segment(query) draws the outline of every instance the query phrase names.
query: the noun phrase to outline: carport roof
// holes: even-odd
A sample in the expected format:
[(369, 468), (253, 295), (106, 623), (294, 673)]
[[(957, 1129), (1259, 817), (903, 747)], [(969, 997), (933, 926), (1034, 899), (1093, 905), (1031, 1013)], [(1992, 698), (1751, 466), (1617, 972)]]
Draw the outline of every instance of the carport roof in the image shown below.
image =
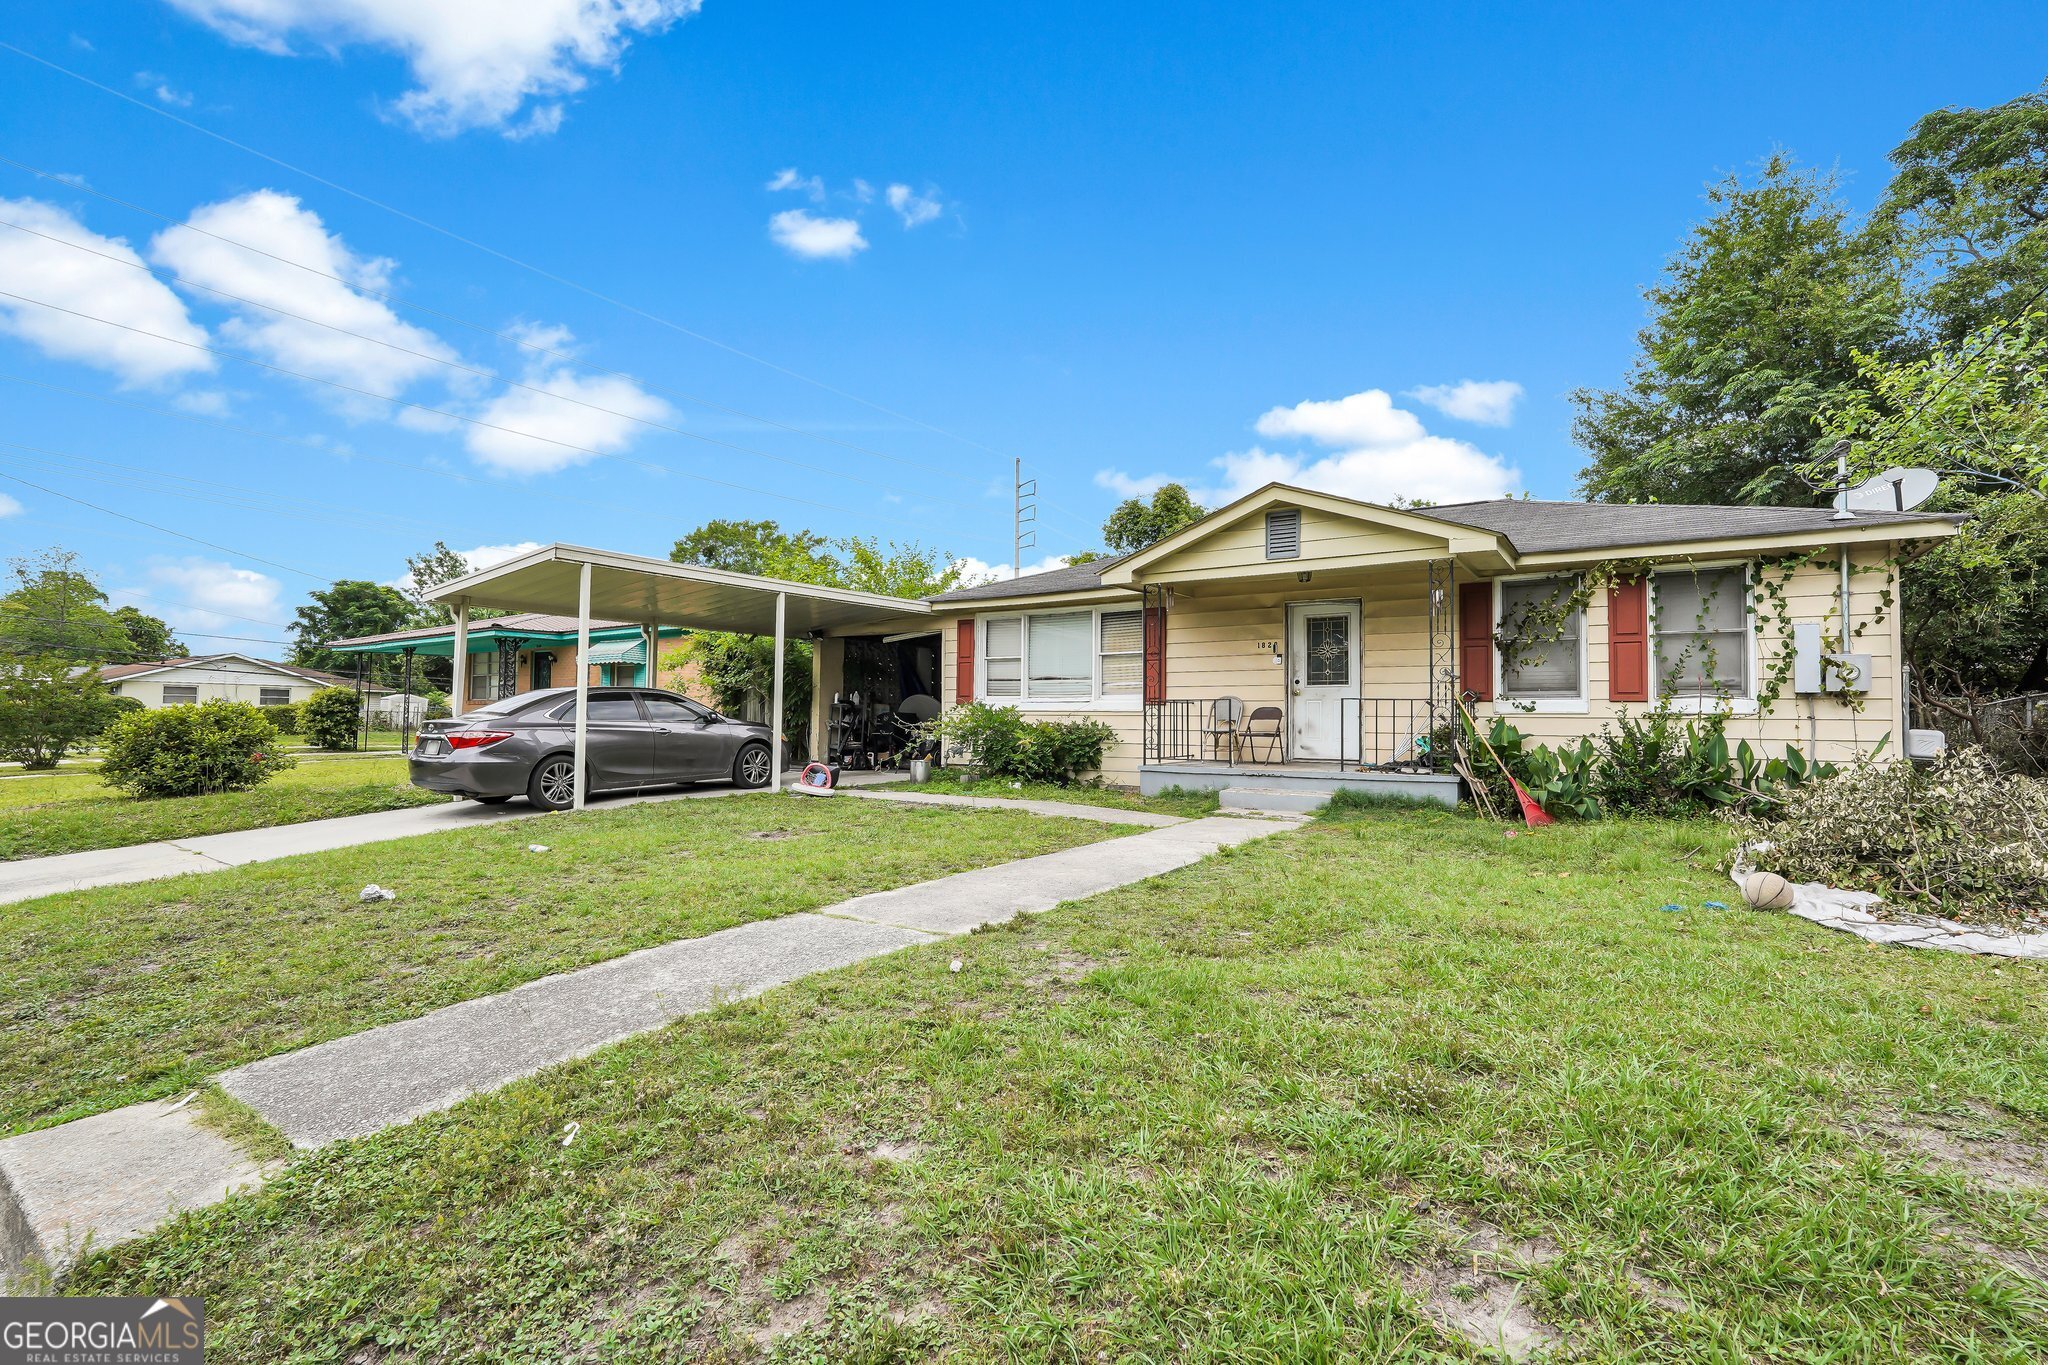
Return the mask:
[(476, 606), (577, 616), (579, 575), (583, 564), (591, 566), (591, 618), (763, 635), (774, 633), (776, 597), (786, 599), (786, 631), (793, 635), (931, 613), (925, 602), (730, 572), (658, 559), (557, 543), (437, 587), (426, 597), (451, 606), (465, 599)]

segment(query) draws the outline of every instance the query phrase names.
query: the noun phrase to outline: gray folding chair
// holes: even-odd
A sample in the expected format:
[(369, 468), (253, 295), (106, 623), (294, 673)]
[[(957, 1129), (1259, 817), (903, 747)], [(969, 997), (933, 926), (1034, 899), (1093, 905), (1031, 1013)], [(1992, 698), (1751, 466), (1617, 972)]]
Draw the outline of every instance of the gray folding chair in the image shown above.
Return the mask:
[(1218, 698), (1211, 703), (1204, 736), (1213, 753), (1225, 753), (1234, 759), (1239, 735), (1239, 727), (1244, 717), (1244, 705), (1240, 698), (1233, 697)]
[[(1280, 707), (1267, 705), (1253, 709), (1239, 736), (1239, 742), (1255, 761), (1274, 762), (1279, 760), (1282, 746), (1284, 713)], [(1263, 747), (1266, 751), (1262, 757), (1259, 749)]]

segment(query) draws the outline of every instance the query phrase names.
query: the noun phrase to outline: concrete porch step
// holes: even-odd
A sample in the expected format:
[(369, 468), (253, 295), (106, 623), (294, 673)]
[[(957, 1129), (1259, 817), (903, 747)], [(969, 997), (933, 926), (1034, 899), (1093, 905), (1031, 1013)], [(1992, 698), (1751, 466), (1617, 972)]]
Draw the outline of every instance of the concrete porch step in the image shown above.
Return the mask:
[(1242, 813), (1268, 815), (1281, 814), (1308, 814), (1320, 809), (1329, 802), (1332, 793), (1327, 790), (1255, 787), (1227, 787), (1219, 793), (1219, 810), (1225, 814)]

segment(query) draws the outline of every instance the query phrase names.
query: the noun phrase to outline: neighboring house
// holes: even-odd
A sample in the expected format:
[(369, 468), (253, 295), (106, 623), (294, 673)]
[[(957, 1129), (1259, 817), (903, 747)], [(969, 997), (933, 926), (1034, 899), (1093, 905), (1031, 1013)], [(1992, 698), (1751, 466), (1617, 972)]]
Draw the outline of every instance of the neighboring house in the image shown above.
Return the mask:
[[(465, 710), (532, 689), (568, 685), (575, 682), (577, 623), (574, 617), (535, 613), (516, 613), (472, 621), (467, 636)], [(646, 685), (650, 678), (644, 629), (632, 623), (592, 620), (589, 681), (595, 685)], [(325, 642), (335, 652), (449, 658), (453, 653), (455, 628), (449, 624)], [(662, 668), (659, 684), (689, 693), (697, 680), (695, 664)], [(679, 640), (688, 632), (664, 627), (659, 634), (663, 641)]]
[[(259, 705), (281, 705), (303, 702), (322, 689), (337, 686), (355, 688), (353, 680), (326, 672), (229, 653), (183, 659), (104, 666), (99, 675), (113, 693), (139, 701), (149, 708), (217, 700), (239, 701)], [(370, 685), (362, 690), (374, 696), (388, 690)]]
[[(1595, 735), (1616, 716), (1666, 701), (1679, 712), (1725, 712), (1729, 734), (1780, 755), (1787, 744), (1832, 760), (1907, 746), (1898, 597), (1914, 546), (1954, 534), (1959, 517), (1862, 511), (1843, 521), (1828, 508), (1694, 507), (1501, 500), (1398, 510), (1275, 483), (1132, 555), (944, 593), (930, 601), (935, 617), (831, 632), (840, 638), (938, 628), (942, 698), (1013, 705), (1034, 716), (1104, 720), (1120, 737), (1103, 766), (1107, 780), (1146, 787), (1243, 785), (1243, 768), (1385, 774), (1385, 785), (1456, 791), (1432, 734), (1446, 734), (1462, 693), (1482, 723), (1499, 715), (1543, 743)], [(816, 651), (819, 697), (841, 691), (843, 649)]]

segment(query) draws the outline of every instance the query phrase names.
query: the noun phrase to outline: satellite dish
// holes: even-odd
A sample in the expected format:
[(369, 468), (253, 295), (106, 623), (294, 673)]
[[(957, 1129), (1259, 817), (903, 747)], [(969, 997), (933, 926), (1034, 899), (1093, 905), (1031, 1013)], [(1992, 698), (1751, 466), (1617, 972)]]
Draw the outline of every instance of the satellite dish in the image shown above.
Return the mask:
[(1938, 487), (1939, 477), (1933, 470), (1916, 467), (1891, 467), (1838, 495), (1834, 503), (1836, 508), (1851, 511), (1906, 511), (1917, 507), (1931, 497)]

